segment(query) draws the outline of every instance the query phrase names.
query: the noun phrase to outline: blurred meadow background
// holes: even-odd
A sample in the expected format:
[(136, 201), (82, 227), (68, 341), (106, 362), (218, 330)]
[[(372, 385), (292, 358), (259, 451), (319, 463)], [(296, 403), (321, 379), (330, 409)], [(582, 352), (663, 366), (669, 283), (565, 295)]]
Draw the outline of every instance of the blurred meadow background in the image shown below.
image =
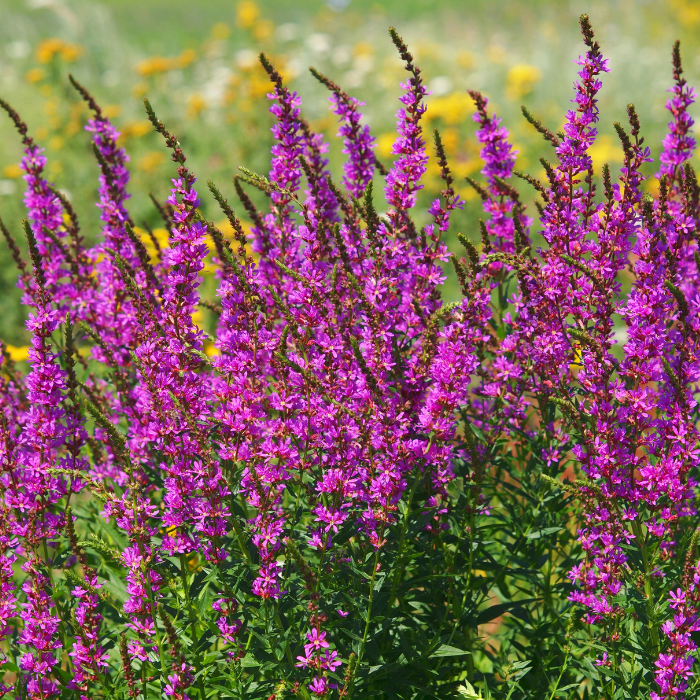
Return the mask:
[[(0, 96), (21, 113), (36, 140), (46, 147), (49, 175), (77, 208), (85, 238), (94, 239), (99, 233), (99, 210), (95, 207), (98, 170), (84, 128), (88, 111), (66, 77), (71, 73), (90, 90), (121, 132), (121, 141), (131, 156), (130, 210), (135, 221), (158, 229), (160, 221), (148, 193), (165, 200), (174, 170), (161, 140), (147, 122), (141, 99), (147, 95), (159, 116), (178, 137), (201, 184), (212, 178), (233, 204), (232, 178), (240, 164), (263, 174), (268, 171), (272, 121), (266, 97), (270, 85), (256, 57), (263, 50), (302, 98), (304, 116), (331, 141), (330, 162), (339, 180), (341, 157), (334, 116), (328, 111), (328, 93), (307, 71), (311, 65), (368, 104), (363, 110), (377, 140), (378, 159), (390, 166), (394, 119), (404, 71), (386, 29), (394, 25), (412, 50), (431, 91), (424, 125), (440, 129), (465, 207), (454, 219), (448, 242), (454, 251), (457, 230), (478, 241), (479, 200), (464, 178), (479, 177), (480, 164), (468, 88), (482, 91), (508, 128), (519, 151), (516, 167), (539, 177), (544, 174), (538, 156), (553, 157), (551, 149), (520, 114), (523, 103), (552, 130), (560, 129), (571, 100), (576, 58), (582, 50), (577, 16), (587, 11), (611, 68), (602, 90), (600, 139), (591, 152), (598, 172), (603, 161), (619, 167), (621, 155), (612, 122), (626, 122), (625, 105), (636, 104), (651, 153), (658, 158), (668, 118), (664, 108), (671, 79), (670, 48), (680, 38), (686, 75), (691, 84), (700, 85), (700, 0), (458, 0), (240, 0), (0, 0)], [(0, 215), (19, 240), (22, 217), (21, 142), (9, 119), (0, 114)], [(3, 242), (0, 246), (0, 337), (11, 344), (18, 360), (27, 341), (15, 270)], [(435, 158), (431, 159), (422, 198), (423, 210), (441, 188)], [(204, 215), (221, 219), (204, 186)], [(446, 298), (457, 294), (447, 271)], [(518, 186), (527, 202), (534, 198), (528, 185)], [(646, 170), (651, 177), (657, 168), (652, 163)]]

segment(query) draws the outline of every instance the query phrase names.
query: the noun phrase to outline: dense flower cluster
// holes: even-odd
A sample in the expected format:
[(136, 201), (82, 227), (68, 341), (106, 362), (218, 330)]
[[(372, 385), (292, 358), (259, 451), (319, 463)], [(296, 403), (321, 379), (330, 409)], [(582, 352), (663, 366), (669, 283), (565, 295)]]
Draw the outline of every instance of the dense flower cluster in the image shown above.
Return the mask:
[[(408, 536), (433, 552), (466, 533), (469, 566), (474, 566), (476, 514), (488, 514), (481, 483), (513, 455), (541, 461), (554, 473), (571, 459), (582, 478), (566, 487), (580, 502), (578, 541), (584, 555), (570, 571), (566, 596), (584, 610), (585, 622), (602, 626), (604, 651), (596, 666), (616, 675), (633, 662), (621, 644), (621, 624), (647, 633), (658, 687), (652, 699), (678, 698), (688, 689), (700, 626), (698, 536), (686, 537), (684, 526), (696, 516), (694, 467), (699, 454), (695, 389), (700, 379), (700, 188), (689, 164), (694, 93), (684, 79), (677, 44), (673, 53), (672, 117), (653, 196), (644, 166), (652, 160), (634, 106), (628, 106), (629, 132), (617, 123), (624, 161), (617, 181), (603, 168), (602, 199), (589, 152), (596, 139), (601, 75), (609, 70), (585, 15), (581, 21), (585, 51), (562, 133), (553, 134), (524, 109), (526, 117), (556, 150), (545, 183), (515, 170), (516, 152), (487, 99), (474, 91), (484, 183), (470, 182), (482, 198), (481, 251), (465, 236), (466, 258), (449, 254), (443, 237), (462, 205), (439, 134), (434, 145), (444, 189), (421, 216), (419, 195), (429, 159), (422, 119), (429, 93), (411, 53), (395, 31), (390, 32), (406, 70), (392, 153), (397, 157), (387, 172), (374, 156), (374, 139), (363, 124), (359, 102), (319, 72), (311, 71), (331, 92), (331, 111), (338, 117), (344, 155), (343, 188), (335, 184), (326, 158), (328, 143), (303, 119), (299, 94), (290, 90), (264, 54), (261, 62), (272, 83), (272, 166), (267, 177), (242, 169), (234, 185), (252, 226), (250, 236), (214, 183), (207, 183), (231, 227), (231, 239), (207, 219), (179, 141), (145, 104), (152, 126), (162, 135), (178, 170), (164, 204), (154, 201), (169, 235), (166, 247), (151, 233), (137, 231), (127, 209), (128, 159), (117, 133), (91, 95), (70, 78), (93, 114), (87, 125), (99, 167), (100, 238), (87, 247), (70, 202), (44, 178), (45, 158), (24, 123), (2, 102), (23, 138), (28, 221), (25, 224), (31, 268), (5, 231), (20, 271), (31, 339), (26, 377), (4, 351), (0, 374), (0, 641), (9, 644), (19, 662), (0, 694), (13, 691), (19, 698), (122, 696), (207, 699), (226, 685), (240, 695), (348, 696), (384, 664), (368, 665), (388, 639), (403, 649), (410, 628), (384, 617), (400, 607)], [(451, 597), (420, 667), (430, 658), (472, 653), (452, 646), (454, 633), (444, 634), (449, 611), (457, 627), (476, 578)], [(538, 221), (527, 215), (513, 177), (518, 175), (540, 193)], [(439, 292), (451, 257), (464, 296), (444, 305)], [(202, 299), (199, 292), (211, 241), (217, 282), (216, 299)], [(374, 201), (374, 179), (384, 175), (385, 212)], [(456, 545), (445, 557), (448, 578), (460, 549)], [(202, 327), (200, 309), (211, 315), (210, 336)], [(622, 294), (622, 273), (632, 277), (631, 292)], [(410, 635), (426, 638), (420, 617)], [(149, 233), (153, 259), (141, 237)], [(478, 631), (478, 613), (466, 613)]]

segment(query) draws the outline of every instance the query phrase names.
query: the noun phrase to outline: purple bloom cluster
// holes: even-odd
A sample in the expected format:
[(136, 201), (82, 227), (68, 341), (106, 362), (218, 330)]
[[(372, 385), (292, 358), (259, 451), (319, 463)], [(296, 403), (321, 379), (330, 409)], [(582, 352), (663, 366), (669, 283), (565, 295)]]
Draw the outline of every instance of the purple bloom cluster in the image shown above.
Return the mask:
[[(638, 620), (644, 603), (656, 664), (657, 700), (682, 697), (689, 686), (700, 623), (700, 569), (693, 539), (679, 579), (666, 574), (684, 543), (683, 525), (696, 514), (694, 466), (700, 453), (695, 392), (700, 378), (699, 186), (687, 161), (695, 147), (688, 110), (694, 100), (675, 47), (670, 133), (664, 142), (657, 198), (646, 192), (644, 169), (651, 160), (634, 107), (628, 106), (629, 130), (616, 123), (624, 160), (616, 182), (605, 165), (600, 188), (589, 152), (597, 137), (598, 95), (607, 65), (585, 15), (580, 22), (587, 51), (580, 59), (573, 106), (557, 136), (524, 113), (555, 149), (556, 163), (545, 163), (546, 184), (517, 171), (508, 133), (481, 94), (473, 91), (485, 186), (472, 181), (483, 202), (482, 251), (460, 234), (467, 258), (451, 257), (464, 297), (453, 305), (441, 302), (450, 218), (462, 206), (438, 132), (434, 144), (444, 188), (426, 209), (428, 223), (419, 229), (413, 219), (429, 157), (423, 132), (426, 86), (408, 48), (392, 29), (392, 36), (409, 76), (400, 99), (393, 165), (384, 173), (357, 101), (316, 71), (312, 73), (329, 89), (346, 157), (341, 188), (332, 179), (325, 140), (302, 118), (301, 101), (266, 58), (275, 144), (268, 178), (243, 170), (234, 185), (253, 224), (251, 237), (214, 184), (208, 186), (232, 226), (232, 240), (207, 220), (181, 145), (145, 103), (149, 118), (171, 152), (177, 171), (161, 213), (169, 231), (169, 242), (151, 259), (128, 214), (128, 156), (117, 143), (119, 134), (84, 88), (72, 81), (94, 113), (87, 125), (99, 166), (100, 241), (86, 249), (72, 206), (43, 176), (46, 160), (17, 115), (4, 104), (24, 139), (28, 245), (34, 274), (20, 270), (32, 340), (26, 377), (3, 351), (0, 382), (0, 636), (20, 649), (21, 691), (34, 700), (70, 692), (84, 700), (105, 689), (114, 667), (106, 638), (105, 590), (118, 588), (123, 676), (129, 697), (148, 696), (150, 682), (171, 699), (205, 698), (206, 658), (218, 658), (223, 679), (241, 684), (258, 630), (287, 630), (279, 660), (291, 666), (278, 687), (321, 698), (352, 693), (353, 672), (367, 660), (373, 612), (391, 551), (396, 553), (385, 610), (397, 604), (409, 512), (422, 511), (421, 537), (442, 542), (455, 491), (465, 494), (463, 527), (473, 538), (474, 516), (489, 512), (480, 488), (491, 466), (540, 440), (541, 460), (552, 474), (569, 458), (583, 477), (567, 487), (580, 502), (581, 561), (570, 571), (570, 600), (583, 607), (586, 621), (605, 630), (601, 669), (621, 667), (619, 621)], [(87, 491), (98, 498), (115, 547), (97, 537), (80, 542), (72, 509), (88, 503)], [(539, 230), (545, 246), (532, 250), (530, 218), (512, 176), (526, 179), (541, 195)], [(366, 600), (328, 589), (328, 573), (341, 570), (368, 580)], [(199, 298), (209, 236), (215, 245), (216, 299)], [(122, 577), (117, 588), (86, 553), (89, 546)], [(385, 214), (374, 204), (375, 173), (385, 174)], [(200, 306), (216, 317), (211, 337), (195, 322)], [(355, 647), (347, 656), (333, 621), (339, 617)], [(89, 363), (72, 338), (75, 323), (90, 349)], [(259, 189), (268, 209), (262, 213), (243, 185)], [(623, 295), (620, 276), (626, 268), (633, 277), (631, 292)], [(63, 582), (70, 581), (70, 603), (58, 604)], [(303, 600), (290, 624), (284, 605)], [(453, 479), (456, 461), (467, 464), (458, 483)], [(621, 600), (636, 596), (635, 618)]]
[[(505, 179), (512, 173), (512, 159), (497, 120), (487, 117), (484, 98), (474, 93), (489, 189), (481, 191), (488, 217), (486, 244), (500, 251), (486, 257), (495, 288), (502, 265), (517, 272), (521, 294), (511, 299), (515, 309), (503, 315), (507, 337), (493, 356), (493, 372), (503, 369), (525, 389), (525, 404), (552, 402), (562, 413), (563, 425), (548, 424), (546, 430), (558, 445), (542, 454), (547, 463), (560, 461), (567, 442), (586, 478), (577, 487), (584, 509), (579, 538), (585, 557), (569, 574), (577, 588), (569, 598), (587, 608), (586, 621), (603, 625), (613, 646), (620, 642), (619, 620), (626, 615), (619, 598), (636, 588), (649, 602), (663, 584), (662, 562), (674, 555), (682, 520), (695, 513), (693, 467), (698, 456), (698, 436), (693, 388), (700, 378), (697, 351), (697, 200), (695, 179), (686, 162), (695, 144), (688, 132), (693, 122), (686, 110), (693, 101), (693, 92), (682, 79), (678, 46), (674, 51), (674, 97), (667, 106), (673, 117), (662, 155), (658, 201), (643, 192), (642, 166), (651, 161), (634, 107), (628, 106), (630, 133), (616, 123), (625, 160), (615, 184), (606, 165), (603, 171), (604, 202), (595, 201), (596, 187), (589, 149), (597, 136), (599, 75), (609, 69), (586, 20), (581, 25), (588, 52), (580, 59), (574, 109), (568, 112), (562, 134), (555, 135), (530, 119), (556, 149), (558, 163), (547, 167), (547, 185), (526, 176), (542, 195), (541, 233), (548, 245), (533, 259), (516, 202)], [(698, 621), (695, 603), (682, 604), (682, 612), (660, 628), (669, 638), (670, 650), (659, 655), (657, 677), (661, 692), (653, 698), (678, 697), (687, 687), (695, 645), (690, 636)], [(629, 296), (622, 297), (619, 274), (627, 265), (636, 278)], [(623, 360), (616, 357), (616, 313), (624, 320)], [(644, 568), (638, 575), (628, 553), (637, 548)], [(690, 574), (685, 576), (689, 602), (696, 587)], [(658, 630), (651, 633), (659, 652)]]

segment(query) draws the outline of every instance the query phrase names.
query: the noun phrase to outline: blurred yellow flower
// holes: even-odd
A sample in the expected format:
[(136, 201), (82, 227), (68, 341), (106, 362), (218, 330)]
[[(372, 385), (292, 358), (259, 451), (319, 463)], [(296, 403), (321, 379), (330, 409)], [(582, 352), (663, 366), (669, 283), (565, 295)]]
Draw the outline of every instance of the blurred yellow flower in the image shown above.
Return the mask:
[(261, 20), (254, 25), (253, 30), (253, 35), (255, 39), (259, 41), (263, 41), (267, 39), (272, 36), (274, 29), (274, 25), (271, 21), (267, 20)]
[(441, 51), (441, 47), (435, 43), (424, 39), (418, 41), (415, 47), (415, 54), (421, 61), (432, 60), (436, 60), (440, 58)]
[(259, 71), (255, 71), (250, 77), (248, 84), (250, 92), (250, 96), (253, 98), (259, 98), (264, 96), (272, 90), (270, 80), (261, 68)]
[(136, 67), (136, 71), (143, 76), (148, 76), (170, 70), (172, 63), (172, 59), (165, 58), (160, 56), (154, 56), (139, 62)]
[(83, 48), (79, 45), (75, 44), (65, 44), (61, 53), (62, 58), (68, 62), (72, 62), (81, 56), (83, 52)]
[(448, 128), (441, 132), (441, 138), (445, 149), (447, 153), (454, 153), (457, 151), (459, 144), (459, 134), (456, 128)]
[(509, 99), (516, 100), (531, 92), (535, 84), (541, 79), (542, 75), (540, 70), (534, 66), (523, 64), (517, 64), (509, 69), (506, 82), (506, 93)]
[(3, 175), (7, 178), (13, 179), (18, 178), (23, 174), (23, 171), (18, 164), (12, 164), (11, 165), (5, 166), (3, 170)]
[(121, 115), (122, 109), (120, 105), (106, 105), (102, 110), (104, 116), (110, 119), (116, 118)]
[(28, 71), (25, 75), (25, 80), (29, 83), (34, 83), (38, 82), (44, 78), (44, 73), (43, 69), (39, 68), (33, 68)]
[(206, 109), (207, 103), (200, 93), (195, 93), (189, 97), (187, 108), (187, 117), (191, 119), (196, 118), (200, 113)]
[(571, 373), (576, 378), (581, 368), (581, 347), (579, 343), (574, 343), (574, 354), (573, 363), (569, 364), (569, 369)]
[(37, 60), (41, 63), (48, 63), (52, 61), (54, 57), (59, 56), (68, 62), (74, 62), (83, 52), (83, 47), (77, 44), (68, 43), (58, 38), (51, 38), (41, 41), (38, 45), (36, 51)]
[(192, 49), (185, 49), (176, 60), (176, 68), (182, 68), (187, 67), (193, 63), (197, 56), (196, 52)]
[(141, 170), (149, 174), (154, 172), (165, 160), (165, 155), (160, 151), (150, 151), (140, 158), (136, 166)]
[(204, 352), (208, 357), (212, 357), (220, 355), (220, 350), (210, 341), (204, 341)]
[(592, 159), (594, 168), (599, 174), (602, 169), (602, 165), (606, 163), (621, 162), (622, 158), (622, 153), (620, 148), (609, 135), (605, 134), (598, 137), (596, 141), (588, 150), (588, 154)]
[[(482, 164), (480, 160), (476, 158), (465, 158), (462, 154), (458, 154), (463, 157), (454, 158), (450, 158), (448, 162), (453, 175), (458, 178), (465, 178), (473, 174), (480, 169)], [(470, 189), (474, 192), (473, 188)]]
[(477, 192), (471, 187), (459, 186), (455, 187), (456, 193), (465, 201), (470, 201), (474, 199), (479, 196)]
[(142, 97), (148, 92), (149, 86), (144, 82), (139, 82), (132, 87), (132, 94), (136, 97)]
[(64, 139), (60, 136), (56, 136), (51, 138), (48, 145), (53, 150), (59, 150), (63, 147), (64, 143)]
[(55, 115), (57, 112), (60, 105), (60, 101), (57, 97), (53, 97), (45, 102), (44, 106), (44, 110), (47, 115)]
[(136, 67), (136, 72), (143, 76), (148, 76), (173, 70), (189, 66), (196, 58), (196, 52), (192, 49), (185, 49), (179, 56), (171, 57), (153, 56), (138, 63)]
[(486, 48), (485, 54), (488, 61), (492, 63), (498, 63), (496, 64), (504, 63), (507, 57), (507, 53), (505, 49), (501, 46), (495, 45), (491, 45)]
[(700, 3), (696, 0), (670, 0), (670, 5), (675, 12), (680, 20), (685, 25), (695, 25), (700, 23)]
[(122, 129), (121, 136), (122, 139), (127, 139), (132, 137), (136, 138), (140, 138), (154, 130), (151, 124), (148, 120), (140, 120), (142, 121), (132, 122), (128, 124)]
[(660, 185), (659, 178), (653, 177), (645, 181), (643, 185), (644, 191), (650, 194), (655, 197), (657, 197), (659, 193)]
[[(139, 227), (134, 227), (134, 231), (142, 241), (146, 249), (151, 260), (156, 262), (159, 258), (158, 253), (149, 235), (146, 230)], [(164, 228), (157, 228), (153, 230), (153, 234), (161, 249), (169, 248), (169, 239), (167, 230)]]
[(212, 27), (211, 34), (213, 39), (220, 40), (224, 40), (230, 36), (231, 32), (229, 25), (223, 22), (219, 22)]
[(66, 124), (64, 132), (66, 136), (71, 136), (76, 134), (82, 129), (81, 117), (84, 107), (83, 108), (84, 103), (82, 102), (74, 103), (70, 108), (70, 113), (69, 122)]
[(192, 322), (197, 326), (201, 327), (203, 319), (202, 307), (197, 306), (193, 312), (191, 316)]
[(425, 119), (428, 121), (435, 118), (441, 118), (447, 124), (454, 125), (462, 123), (467, 115), (474, 113), (475, 109), (474, 103), (470, 96), (465, 92), (454, 92), (442, 97), (428, 98), (428, 108), (425, 114)]
[[(234, 231), (228, 219), (222, 219), (214, 225), (221, 231), (226, 238), (230, 240), (234, 240)], [(256, 260), (259, 260), (259, 255), (253, 251), (249, 240), (247, 241), (245, 247), (245, 252)], [(241, 219), (241, 226), (247, 237), (251, 231), (251, 226), (250, 222)], [(233, 247), (236, 252), (238, 248), (237, 241)]]
[(9, 344), (5, 346), (5, 347), (12, 361), (17, 362), (22, 362), (28, 360), (28, 354), (29, 346), (21, 346), (17, 347)]
[(467, 50), (460, 50), (457, 55), (457, 62), (460, 67), (464, 68), (469, 69), (474, 67), (476, 63), (474, 54)]
[(237, 8), (237, 22), (238, 26), (246, 29), (252, 27), (259, 16), (260, 11), (256, 3), (251, 0), (244, 0), (238, 3)]
[(41, 126), (36, 129), (35, 136), (36, 134), (36, 139), (40, 141), (45, 139), (48, 135), (48, 130), (45, 126)]
[(355, 57), (368, 56), (372, 56), (374, 53), (374, 47), (371, 43), (364, 41), (360, 41), (354, 45), (353, 49), (353, 53)]
[(392, 150), (393, 144), (396, 138), (396, 134), (392, 132), (388, 132), (380, 135), (377, 139), (377, 152), (380, 157), (388, 157), (392, 155)]

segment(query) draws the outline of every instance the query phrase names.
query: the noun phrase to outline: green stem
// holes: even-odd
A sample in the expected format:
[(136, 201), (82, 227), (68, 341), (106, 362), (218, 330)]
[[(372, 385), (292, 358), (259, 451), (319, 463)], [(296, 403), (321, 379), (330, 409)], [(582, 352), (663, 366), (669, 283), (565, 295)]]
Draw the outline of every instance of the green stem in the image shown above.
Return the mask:
[(653, 623), (653, 595), (652, 584), (648, 553), (648, 549), (646, 545), (645, 539), (642, 535), (639, 522), (636, 518), (632, 523), (632, 530), (639, 544), (641, 550), (643, 561), (645, 578), (644, 591), (646, 599), (647, 618), (647, 622), (652, 642), (654, 646), (655, 656), (659, 655), (660, 650), (658, 632)]
[(197, 686), (200, 694), (201, 700), (206, 700), (206, 696), (201, 672), (202, 666), (199, 651), (199, 641), (196, 630), (196, 617), (191, 602), (185, 555), (180, 553), (180, 569), (187, 608), (194, 649), (195, 667), (197, 678)]
[[(379, 550), (376, 550), (373, 562), (373, 568), (371, 577), (366, 620), (363, 636), (357, 658), (357, 668), (359, 669), (362, 661), (369, 632), (369, 628), (371, 619), (371, 614), (374, 590), (374, 586), (378, 564)], [(348, 698), (351, 698), (354, 688), (354, 684), (349, 691)]]
[(396, 590), (402, 579), (405, 567), (403, 560), (403, 552), (404, 544), (408, 528), (412, 502), (420, 480), (420, 473), (417, 468), (415, 471), (413, 482), (406, 505), (397, 551), (397, 555), (396, 559), (397, 565), (393, 579), (388, 602), (390, 609), (394, 602)]
[(144, 582), (146, 586), (146, 590), (151, 609), (153, 612), (153, 618), (156, 641), (158, 648), (161, 671), (163, 677), (160, 684), (161, 691), (168, 674), (163, 653), (163, 647), (162, 640), (158, 626), (158, 622), (156, 618), (156, 607), (151, 586), (148, 577), (148, 571), (143, 567), (142, 567)]
[(550, 695), (548, 700), (553, 700), (554, 697), (562, 678), (566, 670), (568, 663), (570, 651), (570, 645), (567, 645), (566, 649), (565, 658), (563, 663), (558, 677)]
[(248, 549), (245, 545), (244, 536), (236, 517), (234, 514), (231, 520), (233, 527), (241, 552), (249, 564), (252, 564), (252, 560)]

